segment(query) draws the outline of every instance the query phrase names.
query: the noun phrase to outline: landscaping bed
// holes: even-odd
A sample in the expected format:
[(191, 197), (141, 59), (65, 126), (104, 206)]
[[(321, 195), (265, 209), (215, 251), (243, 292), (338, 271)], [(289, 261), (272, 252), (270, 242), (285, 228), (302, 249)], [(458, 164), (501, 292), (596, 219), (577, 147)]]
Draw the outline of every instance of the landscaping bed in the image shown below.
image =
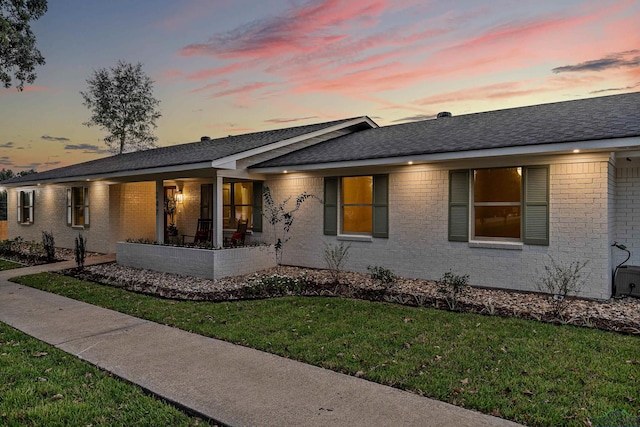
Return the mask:
[[(338, 284), (334, 279), (331, 271), (315, 269), (284, 266), (261, 271), (257, 273), (211, 280), (150, 271), (121, 266), (115, 263), (87, 266), (83, 271), (69, 270), (67, 274), (84, 279), (137, 292), (173, 299), (200, 301), (224, 301), (275, 297), (289, 295), (346, 297), (374, 301), (381, 301), (412, 306), (424, 306), (450, 310), (448, 302), (435, 281), (399, 278), (391, 285), (385, 286), (363, 273), (341, 272)], [(456, 310), (481, 314), (521, 318), (553, 323), (574, 325), (632, 334), (640, 334), (640, 299), (630, 298), (611, 299), (605, 302), (579, 299), (568, 299), (563, 302), (554, 301), (549, 295), (470, 287), (456, 299)]]

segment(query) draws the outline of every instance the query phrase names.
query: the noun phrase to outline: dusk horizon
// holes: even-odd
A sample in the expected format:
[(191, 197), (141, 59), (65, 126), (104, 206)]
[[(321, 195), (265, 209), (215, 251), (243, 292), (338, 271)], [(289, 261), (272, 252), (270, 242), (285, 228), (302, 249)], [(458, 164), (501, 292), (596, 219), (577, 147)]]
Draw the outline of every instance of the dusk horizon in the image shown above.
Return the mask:
[(103, 130), (83, 125), (90, 117), (80, 95), (93, 70), (112, 67), (120, 60), (143, 64), (143, 69), (154, 81), (154, 94), (160, 101), (161, 116), (156, 131), (159, 147), (197, 141), (201, 136), (220, 137), (363, 116), (367, 116), (381, 126), (433, 118), (443, 110), (458, 115), (639, 91), (640, 87), (640, 34), (635, 26), (640, 19), (640, 4), (633, 1), (545, 1), (530, 5), (503, 0), (479, 7), (472, 2), (364, 1), (317, 0), (304, 2), (270, 2), (269, 8), (255, 2), (193, 1), (178, 5), (168, 1), (106, 4), (50, 3), (48, 12), (31, 26), (47, 65), (36, 68), (37, 80), (20, 92), (15, 87), (0, 90), (0, 168), (43, 171), (108, 156)]

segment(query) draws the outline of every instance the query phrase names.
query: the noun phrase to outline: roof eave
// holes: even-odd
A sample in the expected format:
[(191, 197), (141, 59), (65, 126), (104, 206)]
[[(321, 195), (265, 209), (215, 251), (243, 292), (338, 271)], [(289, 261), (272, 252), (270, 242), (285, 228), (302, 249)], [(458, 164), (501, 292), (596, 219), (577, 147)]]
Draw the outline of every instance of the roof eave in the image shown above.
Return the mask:
[[(153, 168), (148, 168), (115, 172), (79, 175), (57, 178), (32, 179), (24, 181), (20, 181), (12, 183), (3, 183), (2, 186), (10, 188), (34, 185), (46, 183), (64, 183), (84, 181), (96, 181), (109, 180), (117, 178), (129, 178), (137, 176), (141, 176), (188, 171), (212, 168), (211, 161), (204, 162), (176, 165)], [(33, 174), (33, 178), (37, 178), (37, 174)]]
[(250, 168), (252, 172), (268, 174), (296, 171), (304, 171), (373, 166), (381, 166), (405, 164), (409, 162), (418, 163), (425, 163), (496, 157), (570, 153), (574, 150), (587, 151), (615, 151), (629, 149), (638, 149), (640, 145), (640, 136), (621, 138), (590, 140), (508, 147), (425, 154), (356, 160), (298, 165), (294, 164), (270, 167)]

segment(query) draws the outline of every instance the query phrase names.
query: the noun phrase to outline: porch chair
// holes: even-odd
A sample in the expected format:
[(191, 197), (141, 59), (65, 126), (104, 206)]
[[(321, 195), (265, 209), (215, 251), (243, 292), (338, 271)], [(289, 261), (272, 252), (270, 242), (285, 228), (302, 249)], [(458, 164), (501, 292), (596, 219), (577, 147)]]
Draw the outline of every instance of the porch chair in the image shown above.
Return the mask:
[(182, 235), (182, 243), (185, 244), (185, 237), (193, 237), (193, 243), (195, 244), (211, 242), (212, 240), (212, 234), (213, 230), (212, 225), (212, 219), (198, 219), (197, 228), (195, 235)]
[(245, 242), (246, 233), (248, 225), (248, 219), (243, 220), (238, 220), (238, 224), (237, 229), (230, 238), (225, 238), (225, 246), (235, 247), (238, 246), (244, 246)]

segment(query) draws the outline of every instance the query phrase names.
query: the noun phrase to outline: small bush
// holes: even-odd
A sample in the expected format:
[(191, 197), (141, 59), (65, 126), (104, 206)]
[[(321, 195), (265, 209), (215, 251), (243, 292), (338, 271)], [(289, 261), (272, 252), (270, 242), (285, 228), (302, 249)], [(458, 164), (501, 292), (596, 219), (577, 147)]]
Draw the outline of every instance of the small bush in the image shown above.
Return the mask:
[(305, 277), (295, 278), (277, 274), (267, 275), (253, 277), (249, 281), (249, 286), (247, 289), (248, 293), (255, 296), (269, 297), (289, 295), (298, 295), (304, 292), (310, 284)]
[(569, 263), (561, 263), (557, 262), (550, 256), (550, 264), (544, 266), (544, 271), (542, 275), (536, 283), (537, 288), (540, 292), (547, 293), (553, 296), (553, 312), (556, 316), (560, 317), (570, 302), (567, 297), (577, 295), (585, 281), (586, 277), (583, 278), (581, 271), (589, 261), (573, 261)]
[(444, 295), (445, 300), (450, 310), (456, 310), (458, 306), (459, 298), (467, 291), (469, 287), (468, 283), (469, 279), (469, 275), (460, 275), (454, 274), (451, 270), (445, 273), (438, 282), (438, 292)]
[(397, 281), (397, 277), (392, 270), (379, 266), (371, 266), (371, 265), (366, 268), (370, 273), (372, 279), (374, 283), (378, 283), (388, 289)]
[(86, 238), (82, 237), (82, 233), (79, 233), (78, 237), (76, 237), (75, 242), (75, 259), (77, 267), (81, 269), (84, 268), (85, 261), (86, 255)]
[(46, 261), (50, 263), (55, 261), (55, 243), (53, 234), (50, 232), (42, 231), (42, 245), (44, 250)]
[(349, 251), (351, 246), (350, 244), (345, 246), (343, 242), (338, 245), (329, 244), (325, 245), (324, 254), (324, 260), (334, 282), (339, 284), (340, 274), (349, 258)]

